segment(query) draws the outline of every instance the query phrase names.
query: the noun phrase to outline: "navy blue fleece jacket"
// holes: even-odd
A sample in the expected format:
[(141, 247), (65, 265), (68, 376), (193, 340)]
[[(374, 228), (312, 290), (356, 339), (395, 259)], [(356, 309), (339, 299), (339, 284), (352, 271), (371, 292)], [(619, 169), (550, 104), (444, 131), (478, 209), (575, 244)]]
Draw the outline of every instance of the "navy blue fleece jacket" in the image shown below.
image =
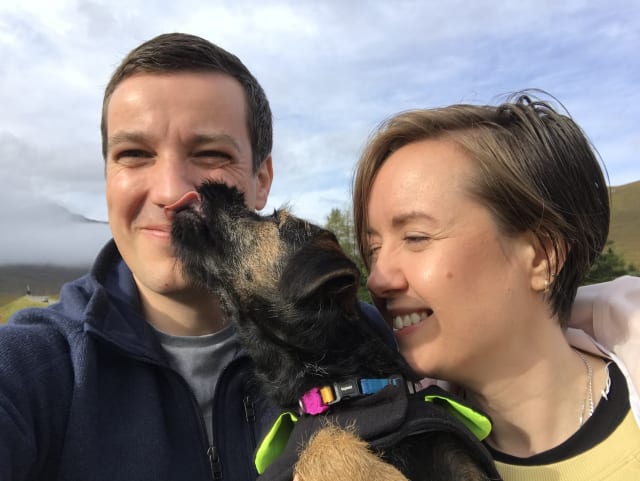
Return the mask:
[[(216, 388), (213, 410), (213, 446), (209, 446), (202, 418), (195, 399), (184, 379), (170, 367), (152, 329), (142, 317), (136, 288), (130, 271), (122, 259), (114, 243), (110, 241), (101, 252), (89, 274), (63, 287), (59, 303), (46, 308), (21, 310), (5, 325), (0, 327), (0, 481), (45, 480), (85, 481), (143, 481), (254, 480), (257, 475), (252, 461), (255, 447), (279, 412), (260, 395), (252, 374), (252, 362), (242, 351), (225, 367)], [(375, 322), (394, 342), (390, 331), (382, 326), (382, 320), (372, 306), (362, 305)]]
[(210, 480), (222, 474), (226, 480), (254, 480), (256, 475), (252, 460), (255, 446), (277, 413), (259, 394), (253, 379), (251, 361), (241, 351), (225, 368), (217, 386), (214, 404), (214, 446), (209, 446), (200, 412), (193, 395), (183, 378), (170, 368), (151, 328), (140, 315), (137, 293), (131, 274), (111, 241), (100, 254), (90, 274), (63, 286), (60, 303), (47, 308), (21, 310), (0, 331), (0, 480), (141, 481)]

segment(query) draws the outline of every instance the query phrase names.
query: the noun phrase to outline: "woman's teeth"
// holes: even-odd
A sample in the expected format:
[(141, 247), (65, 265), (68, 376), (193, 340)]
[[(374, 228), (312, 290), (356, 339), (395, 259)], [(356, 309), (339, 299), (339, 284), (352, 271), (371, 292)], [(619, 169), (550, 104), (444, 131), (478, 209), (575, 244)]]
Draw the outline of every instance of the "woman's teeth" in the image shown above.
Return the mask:
[(393, 326), (394, 330), (398, 330), (418, 323), (422, 321), (431, 315), (433, 311), (424, 311), (419, 313), (413, 312), (415, 313), (408, 314), (401, 316), (397, 316), (393, 318)]

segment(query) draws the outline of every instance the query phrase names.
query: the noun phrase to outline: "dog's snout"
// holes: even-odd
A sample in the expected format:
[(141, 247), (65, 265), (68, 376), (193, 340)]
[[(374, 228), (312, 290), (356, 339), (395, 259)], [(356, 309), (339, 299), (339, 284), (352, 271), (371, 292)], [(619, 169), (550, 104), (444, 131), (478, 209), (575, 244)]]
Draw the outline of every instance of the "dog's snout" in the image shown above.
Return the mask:
[(194, 191), (190, 191), (185, 193), (182, 197), (175, 202), (164, 207), (164, 212), (167, 217), (172, 217), (175, 213), (179, 211), (187, 208), (192, 209), (199, 211), (200, 209), (201, 198), (198, 192)]

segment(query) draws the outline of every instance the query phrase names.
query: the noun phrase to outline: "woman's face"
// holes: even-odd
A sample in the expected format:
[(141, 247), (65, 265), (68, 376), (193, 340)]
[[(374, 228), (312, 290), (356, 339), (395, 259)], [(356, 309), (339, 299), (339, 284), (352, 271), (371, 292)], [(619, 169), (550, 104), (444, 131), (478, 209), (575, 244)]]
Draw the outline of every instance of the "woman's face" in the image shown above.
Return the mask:
[(531, 288), (531, 269), (536, 254), (528, 235), (508, 236), (501, 234), (489, 211), (468, 193), (474, 164), (463, 151), (450, 140), (425, 140), (404, 146), (389, 157), (378, 172), (371, 190), (367, 211), (369, 226), (368, 240), (371, 268), (368, 285), (388, 323), (397, 328), (396, 335), (402, 354), (421, 375), (463, 383), (472, 380), (476, 382), (488, 369), (499, 368), (501, 362), (525, 348), (527, 339), (534, 331), (536, 318), (542, 313), (541, 294)]

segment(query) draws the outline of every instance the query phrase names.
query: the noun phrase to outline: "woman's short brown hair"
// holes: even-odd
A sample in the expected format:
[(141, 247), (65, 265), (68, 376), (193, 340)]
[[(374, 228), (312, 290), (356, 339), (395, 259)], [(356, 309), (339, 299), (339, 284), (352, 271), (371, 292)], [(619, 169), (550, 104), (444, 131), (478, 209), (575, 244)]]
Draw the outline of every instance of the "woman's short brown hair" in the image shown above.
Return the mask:
[(367, 267), (367, 210), (371, 188), (377, 173), (389, 155), (403, 146), (421, 140), (439, 138), (453, 141), (463, 149), (475, 163), (476, 171), (470, 189), (475, 198), (490, 210), (500, 230), (508, 236), (532, 231), (549, 255), (565, 261), (549, 273), (550, 286), (549, 300), (553, 313), (557, 315), (562, 325), (566, 324), (577, 289), (606, 243), (610, 221), (609, 192), (598, 157), (582, 130), (569, 116), (556, 111), (549, 102), (536, 100), (526, 93), (521, 93), (501, 105), (489, 106), (459, 104), (446, 107), (402, 112), (383, 122), (371, 137), (358, 163), (353, 188), (353, 215), (359, 249)]

